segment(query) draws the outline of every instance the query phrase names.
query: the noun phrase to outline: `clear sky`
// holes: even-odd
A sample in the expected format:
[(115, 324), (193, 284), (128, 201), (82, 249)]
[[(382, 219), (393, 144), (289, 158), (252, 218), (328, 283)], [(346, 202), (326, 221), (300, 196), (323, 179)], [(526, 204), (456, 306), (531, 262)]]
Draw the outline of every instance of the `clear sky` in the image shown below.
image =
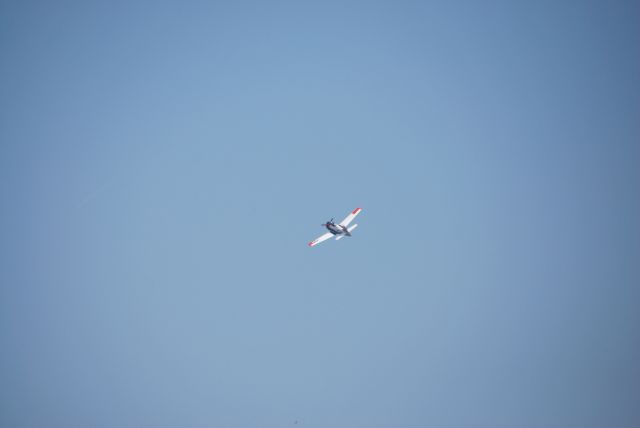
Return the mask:
[[(427, 2), (5, 1), (0, 6), (0, 427), (24, 427), (360, 427), (602, 427), (640, 427), (640, 5), (631, 1)], [(306, 243), (324, 232), (319, 225), (332, 217), (341, 218), (356, 207), (363, 207), (354, 237), (309, 248)]]

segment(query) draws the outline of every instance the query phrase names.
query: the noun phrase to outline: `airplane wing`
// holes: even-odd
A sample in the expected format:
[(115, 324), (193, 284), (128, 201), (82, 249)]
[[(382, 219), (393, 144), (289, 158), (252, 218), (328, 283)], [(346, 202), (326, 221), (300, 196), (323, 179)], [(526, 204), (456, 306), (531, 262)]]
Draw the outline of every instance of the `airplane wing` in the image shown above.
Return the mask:
[(351, 212), (343, 221), (338, 224), (341, 226), (348, 226), (353, 220), (362, 210), (361, 208), (357, 208)]
[(310, 244), (307, 244), (311, 247), (312, 247), (332, 237), (333, 235), (332, 233), (328, 232), (308, 243)]

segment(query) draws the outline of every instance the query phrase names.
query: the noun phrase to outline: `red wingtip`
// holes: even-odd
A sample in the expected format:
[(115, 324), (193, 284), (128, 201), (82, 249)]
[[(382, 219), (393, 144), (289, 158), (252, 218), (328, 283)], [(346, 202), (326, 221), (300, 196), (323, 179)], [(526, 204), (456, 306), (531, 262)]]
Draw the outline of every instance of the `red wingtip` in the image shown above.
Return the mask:
[(313, 246), (313, 242), (314, 241), (310, 242), (309, 241), (308, 246), (312, 247)]
[(351, 212), (353, 213), (351, 214), (356, 214), (363, 209), (361, 208), (357, 208)]

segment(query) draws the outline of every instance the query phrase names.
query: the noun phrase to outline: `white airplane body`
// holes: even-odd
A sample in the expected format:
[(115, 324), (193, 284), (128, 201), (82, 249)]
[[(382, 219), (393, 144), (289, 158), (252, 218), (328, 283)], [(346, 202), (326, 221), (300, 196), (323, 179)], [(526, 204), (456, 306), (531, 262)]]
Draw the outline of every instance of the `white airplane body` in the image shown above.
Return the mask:
[(351, 232), (359, 225), (355, 224), (349, 227), (349, 225), (353, 220), (362, 210), (361, 208), (357, 208), (351, 212), (344, 220), (337, 224), (334, 223), (333, 218), (321, 226), (328, 228), (326, 229), (329, 231), (307, 244), (312, 247), (334, 236), (336, 240), (340, 240), (345, 236), (351, 236)]

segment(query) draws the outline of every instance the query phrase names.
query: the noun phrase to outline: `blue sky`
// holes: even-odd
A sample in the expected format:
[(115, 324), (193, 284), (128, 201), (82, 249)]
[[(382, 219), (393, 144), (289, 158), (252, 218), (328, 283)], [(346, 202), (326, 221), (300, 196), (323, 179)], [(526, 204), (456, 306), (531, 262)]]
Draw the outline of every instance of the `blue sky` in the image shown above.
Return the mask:
[[(6, 2), (0, 6), (0, 190), (2, 205), (0, 267), (0, 425), (15, 427), (570, 427), (638, 427), (640, 384), (640, 225), (640, 96), (639, 7), (633, 2), (169, 2)], [(344, 216), (357, 206), (364, 207), (353, 238), (309, 248), (306, 243), (322, 233), (321, 222)]]

